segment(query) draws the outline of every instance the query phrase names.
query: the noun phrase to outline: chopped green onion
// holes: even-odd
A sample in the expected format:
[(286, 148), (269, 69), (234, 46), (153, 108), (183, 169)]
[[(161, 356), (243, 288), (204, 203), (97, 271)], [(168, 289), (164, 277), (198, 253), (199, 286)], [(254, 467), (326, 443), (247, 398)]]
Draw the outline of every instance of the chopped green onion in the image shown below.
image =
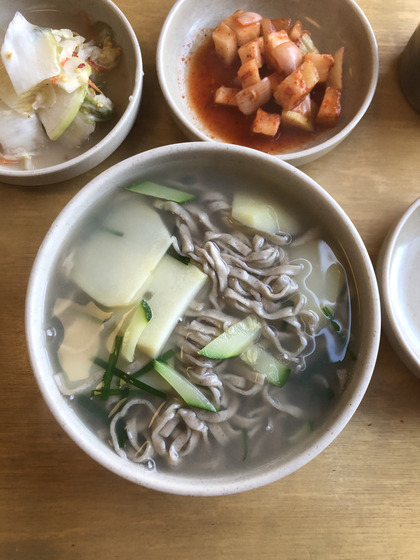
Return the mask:
[(116, 423), (115, 428), (118, 444), (119, 448), (121, 449), (125, 447), (126, 442), (128, 438), (128, 435), (126, 429), (126, 425), (123, 419), (119, 419)]
[(243, 447), (244, 449), (243, 456), (242, 460), (245, 461), (248, 455), (248, 451), (249, 437), (248, 430), (245, 428), (242, 429)]
[(147, 303), (143, 298), (140, 303), (140, 306), (143, 307), (145, 315), (146, 321), (148, 322), (151, 320), (152, 316), (152, 311), (148, 303)]
[(97, 419), (101, 422), (104, 423), (108, 422), (108, 415), (106, 411), (99, 403), (91, 398), (86, 394), (81, 394), (75, 397), (75, 402), (78, 406), (82, 406), (93, 418)]
[(287, 322), (283, 320), (279, 328), (279, 332), (283, 332), (282, 333), (286, 332), (288, 328), (288, 324)]
[(105, 371), (103, 377), (103, 385), (104, 395), (102, 398), (106, 399), (107, 397), (105, 396), (111, 385), (112, 379), (116, 365), (123, 340), (123, 336), (116, 336), (113, 349), (108, 361), (104, 367)]
[(92, 397), (97, 396), (107, 396), (105, 397), (114, 396), (120, 396), (123, 398), (127, 398), (130, 393), (130, 388), (127, 384), (124, 388), (120, 388), (110, 389), (109, 390), (105, 392), (102, 388), (92, 390), (91, 395)]
[(124, 233), (120, 231), (107, 227), (109, 226), (104, 225), (100, 218), (96, 217), (94, 220), (95, 227), (102, 231), (109, 233), (118, 237), (123, 237)]
[[(149, 393), (159, 397), (166, 400), (166, 394), (142, 382), (135, 378), (131, 375), (115, 367), (111, 373), (119, 378), (132, 385)], [(95, 358), (94, 361), (95, 364), (101, 367), (106, 367), (107, 363), (99, 358)], [(109, 394), (110, 388), (103, 387), (104, 395), (102, 398), (106, 399)]]
[(167, 250), (167, 254), (172, 257), (179, 261), (183, 264), (188, 265), (190, 262), (190, 257), (184, 255), (180, 255), (174, 248), (172, 244)]
[(336, 332), (342, 342), (347, 345), (347, 352), (352, 360), (356, 362), (357, 358), (350, 346), (349, 342), (346, 337), (342, 331), (340, 326), (336, 320), (335, 320), (333, 315), (330, 309), (326, 306), (322, 307), (322, 311), (329, 321), (331, 325)]
[[(137, 378), (145, 374), (150, 371), (154, 368), (154, 360), (152, 359), (139, 370), (130, 375)], [(169, 350), (165, 352), (157, 358), (159, 361), (166, 362), (174, 355), (174, 351), (173, 349), (169, 349)]]
[(118, 237), (123, 237), (124, 235), (124, 233), (120, 231), (109, 228), (103, 225), (101, 229), (106, 232)]

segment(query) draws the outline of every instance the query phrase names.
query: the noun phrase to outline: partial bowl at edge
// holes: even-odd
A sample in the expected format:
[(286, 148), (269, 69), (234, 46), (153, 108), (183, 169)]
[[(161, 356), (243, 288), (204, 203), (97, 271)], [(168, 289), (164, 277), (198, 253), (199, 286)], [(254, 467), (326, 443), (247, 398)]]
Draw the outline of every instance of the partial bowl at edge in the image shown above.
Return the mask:
[(400, 219), (396, 222), (383, 243), (379, 255), (376, 268), (383, 312), (383, 327), (389, 341), (403, 362), (416, 376), (420, 378), (420, 286), (418, 276), (418, 272), (420, 268), (420, 197), (406, 210)]

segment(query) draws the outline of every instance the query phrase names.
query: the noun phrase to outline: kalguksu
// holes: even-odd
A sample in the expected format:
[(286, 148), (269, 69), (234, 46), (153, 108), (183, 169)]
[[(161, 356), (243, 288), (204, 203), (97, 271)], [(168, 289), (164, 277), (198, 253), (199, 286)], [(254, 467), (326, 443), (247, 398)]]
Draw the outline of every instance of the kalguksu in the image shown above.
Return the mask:
[(260, 187), (256, 195), (252, 176), (235, 185), (216, 170), (191, 174), (180, 170), (169, 178), (160, 175), (113, 191), (97, 208), (76, 225), (48, 287), (48, 300), (45, 318), (54, 377), (65, 398), (91, 430), (120, 456), (138, 463), (141, 468), (193, 473), (239, 471), (273, 459), (281, 448), (287, 450), (322, 425), (351, 374), (357, 348), (349, 348), (353, 322), (351, 298), (352, 283), (343, 254), (326, 238), (308, 209), (298, 209)]

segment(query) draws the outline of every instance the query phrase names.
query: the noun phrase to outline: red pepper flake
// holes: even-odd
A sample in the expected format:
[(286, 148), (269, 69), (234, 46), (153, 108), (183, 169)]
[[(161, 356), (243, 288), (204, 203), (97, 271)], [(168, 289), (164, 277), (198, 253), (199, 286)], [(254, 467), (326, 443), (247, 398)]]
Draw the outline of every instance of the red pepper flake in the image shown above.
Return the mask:
[(86, 64), (84, 63), (80, 63), (82, 64), (79, 64), (77, 68), (82, 69), (86, 67)]

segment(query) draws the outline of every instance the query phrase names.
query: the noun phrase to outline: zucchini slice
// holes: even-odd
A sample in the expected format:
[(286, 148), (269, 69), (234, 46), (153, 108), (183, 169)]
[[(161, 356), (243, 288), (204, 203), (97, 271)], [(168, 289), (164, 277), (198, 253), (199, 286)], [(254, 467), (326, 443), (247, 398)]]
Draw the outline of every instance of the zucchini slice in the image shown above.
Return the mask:
[(244, 351), (239, 357), (257, 372), (265, 375), (270, 383), (282, 387), (287, 382), (291, 369), (281, 362), (270, 353), (257, 344), (253, 344)]
[(267, 198), (258, 193), (237, 192), (234, 195), (232, 207), (232, 217), (244, 225), (253, 229), (267, 233), (274, 234), (281, 232), (288, 233), (295, 236), (300, 230), (300, 225), (297, 217), (288, 211), (279, 201)]
[(214, 406), (200, 390), (187, 379), (173, 368), (162, 361), (154, 360), (154, 368), (172, 387), (187, 404), (194, 407), (214, 412), (218, 412)]
[(137, 193), (155, 197), (158, 198), (179, 203), (183, 203), (195, 199), (195, 195), (170, 187), (165, 186), (151, 181), (143, 181), (126, 187), (126, 189)]
[(249, 316), (244, 319), (230, 326), (227, 330), (212, 341), (198, 352), (200, 355), (215, 359), (223, 359), (233, 357), (242, 353), (245, 349), (259, 338), (262, 328), (260, 323), (255, 317)]

